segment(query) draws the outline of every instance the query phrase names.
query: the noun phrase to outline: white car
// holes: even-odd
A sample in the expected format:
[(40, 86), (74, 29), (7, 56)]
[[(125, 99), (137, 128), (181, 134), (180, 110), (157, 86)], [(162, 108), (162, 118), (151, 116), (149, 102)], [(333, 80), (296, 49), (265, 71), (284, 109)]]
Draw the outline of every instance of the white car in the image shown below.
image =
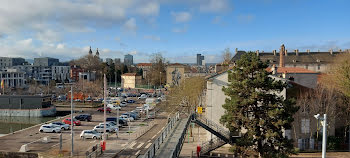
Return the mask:
[(144, 108), (142, 107), (136, 107), (136, 109), (135, 110), (141, 113), (144, 112)]
[(119, 109), (120, 111), (121, 107), (113, 104), (108, 104), (107, 107), (108, 107), (115, 110)]
[(120, 118), (126, 120), (130, 122), (130, 121), (134, 121), (134, 118), (132, 117), (127, 116), (129, 115), (121, 115)]
[(128, 103), (122, 102), (120, 104), (121, 107), (125, 107), (127, 104)]
[(50, 124), (44, 124), (46, 125), (42, 125), (39, 130), (39, 132), (50, 132), (54, 133), (61, 132), (61, 128)]
[(147, 97), (147, 95), (146, 94), (142, 94), (139, 98), (138, 96), (138, 99), (146, 99)]
[[(115, 124), (111, 122), (106, 122), (107, 127), (108, 127), (112, 128), (114, 132), (117, 132), (118, 130), (117, 124)], [(103, 126), (104, 124), (105, 123), (100, 123), (99, 126)]]
[(70, 129), (70, 125), (60, 122), (54, 122), (49, 124), (57, 127), (58, 127), (62, 130), (69, 130)]
[(96, 132), (98, 131), (92, 130), (83, 130), (80, 135), (81, 138), (85, 138), (98, 139), (102, 139), (102, 137), (101, 133)]
[[(103, 133), (104, 131), (104, 126), (102, 125), (98, 125), (96, 126), (95, 126), (93, 130), (97, 131), (98, 132)], [(114, 128), (110, 126), (106, 126), (106, 132), (114, 132)]]

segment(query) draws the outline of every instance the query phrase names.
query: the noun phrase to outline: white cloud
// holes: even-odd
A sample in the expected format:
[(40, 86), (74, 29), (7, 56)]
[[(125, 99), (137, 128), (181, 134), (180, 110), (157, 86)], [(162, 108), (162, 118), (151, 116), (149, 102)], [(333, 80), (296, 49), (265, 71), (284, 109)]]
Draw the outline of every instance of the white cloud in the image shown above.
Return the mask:
[(190, 13), (188, 12), (171, 12), (171, 14), (173, 17), (175, 22), (179, 23), (186, 22), (190, 21), (192, 17)]
[(155, 16), (159, 14), (160, 6), (160, 4), (156, 2), (149, 1), (147, 2), (145, 3), (147, 4), (141, 3), (142, 6), (143, 4), (143, 6), (136, 9), (136, 12), (142, 16)]
[(58, 43), (56, 49), (64, 49), (65, 47), (65, 45), (60, 43), (59, 45)]
[(17, 44), (24, 47), (28, 47), (31, 46), (33, 40), (30, 38), (29, 39), (21, 40), (17, 42)]
[(132, 32), (136, 32), (137, 28), (136, 22), (135, 18), (131, 18), (125, 22), (123, 26), (124, 28), (125, 29)]
[(228, 11), (232, 9), (231, 6), (231, 4), (229, 0), (203, 0), (199, 7), (199, 10), (203, 12), (223, 12)]
[(160, 41), (161, 40), (159, 36), (150, 35), (146, 35), (145, 34), (144, 39), (147, 39), (155, 41)]
[(238, 15), (237, 18), (239, 23), (246, 24), (250, 23), (255, 19), (255, 15), (249, 14), (242, 15), (244, 14), (240, 15)]
[(183, 33), (187, 32), (188, 28), (189, 27), (185, 26), (181, 28), (174, 28), (173, 27), (172, 32), (177, 33)]

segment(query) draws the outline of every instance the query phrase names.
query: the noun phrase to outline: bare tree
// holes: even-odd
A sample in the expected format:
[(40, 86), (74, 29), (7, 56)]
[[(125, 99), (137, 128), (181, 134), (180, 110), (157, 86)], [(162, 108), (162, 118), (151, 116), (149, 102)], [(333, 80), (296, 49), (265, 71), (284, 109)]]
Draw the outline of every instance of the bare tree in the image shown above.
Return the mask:
[(158, 86), (161, 84), (167, 83), (166, 82), (166, 70), (165, 72), (166, 64), (166, 60), (162, 55), (161, 53), (153, 53), (150, 57), (150, 61), (152, 64), (152, 65), (151, 69), (149, 73), (147, 73), (147, 78), (151, 79), (150, 80), (150, 84), (157, 86)]
[(221, 63), (226, 64), (230, 64), (232, 58), (232, 54), (229, 48), (227, 48), (222, 52), (222, 56), (223, 62)]

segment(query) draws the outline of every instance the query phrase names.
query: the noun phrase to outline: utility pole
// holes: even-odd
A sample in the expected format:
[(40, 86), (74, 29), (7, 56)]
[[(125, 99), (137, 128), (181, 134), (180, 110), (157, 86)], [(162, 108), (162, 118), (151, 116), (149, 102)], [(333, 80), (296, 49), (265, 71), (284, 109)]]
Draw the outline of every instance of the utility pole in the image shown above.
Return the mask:
[(323, 141), (322, 146), (322, 158), (326, 158), (326, 153), (327, 137), (327, 116), (328, 115), (324, 114), (323, 121), (323, 139), (322, 143)]
[(74, 125), (73, 114), (73, 87), (71, 84), (71, 157), (75, 156), (74, 155), (74, 142), (73, 129)]
[(104, 135), (103, 140), (105, 143), (106, 139), (106, 104), (107, 94), (106, 96), (107, 89), (107, 85), (106, 81), (107, 82), (106, 78), (106, 74), (104, 74)]
[(116, 72), (114, 72), (115, 76), (115, 92), (117, 95), (117, 76)]

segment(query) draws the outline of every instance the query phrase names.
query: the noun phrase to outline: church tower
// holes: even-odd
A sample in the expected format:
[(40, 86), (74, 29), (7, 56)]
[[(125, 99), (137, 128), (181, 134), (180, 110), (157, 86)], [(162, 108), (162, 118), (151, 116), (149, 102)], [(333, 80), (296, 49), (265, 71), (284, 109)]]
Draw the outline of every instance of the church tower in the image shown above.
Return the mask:
[(284, 67), (285, 66), (284, 59), (284, 55), (286, 52), (284, 44), (282, 44), (280, 50), (280, 54), (279, 52), (280, 58), (279, 67)]
[(96, 56), (99, 57), (100, 53), (99, 52), (97, 47)]
[(89, 55), (92, 55), (92, 52), (91, 47), (90, 45)]

